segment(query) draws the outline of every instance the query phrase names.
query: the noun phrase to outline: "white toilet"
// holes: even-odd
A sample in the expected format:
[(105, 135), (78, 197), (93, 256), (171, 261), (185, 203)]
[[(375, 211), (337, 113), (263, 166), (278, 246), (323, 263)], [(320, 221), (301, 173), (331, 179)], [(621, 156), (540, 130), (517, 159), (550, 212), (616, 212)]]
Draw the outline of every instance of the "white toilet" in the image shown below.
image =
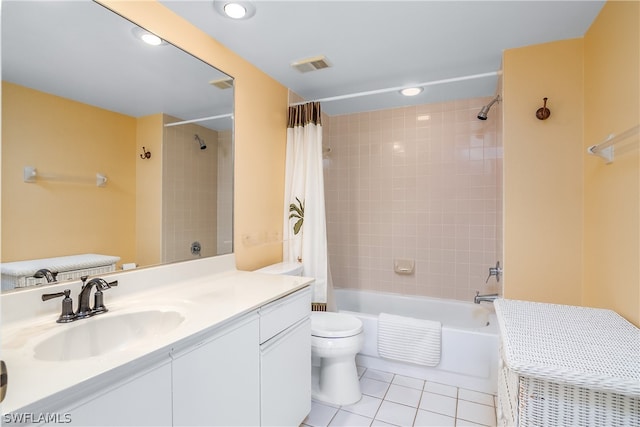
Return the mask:
[(313, 370), (317, 377), (317, 383), (313, 377), (312, 397), (317, 400), (339, 405), (347, 405), (358, 402), (362, 398), (355, 360), (355, 356), (362, 348), (364, 343), (363, 328), (361, 320), (354, 316), (341, 313), (327, 312), (312, 312), (311, 317), (312, 338), (311, 336), (312, 356), (320, 359), (320, 367)]
[(303, 264), (296, 262), (280, 262), (280, 263), (269, 265), (265, 267), (255, 270), (257, 272), (276, 275), (282, 275), (301, 276), (303, 271)]
[[(320, 363), (314, 363), (313, 371), (312, 386), (312, 397), (317, 400), (338, 405), (348, 405), (359, 401), (362, 396), (355, 361), (355, 356), (362, 348), (364, 343), (363, 328), (361, 320), (354, 316), (341, 313), (327, 312), (311, 312), (311, 346), (312, 360)], [(301, 275), (303, 269), (300, 263), (291, 262), (274, 264), (255, 271), (270, 274)]]

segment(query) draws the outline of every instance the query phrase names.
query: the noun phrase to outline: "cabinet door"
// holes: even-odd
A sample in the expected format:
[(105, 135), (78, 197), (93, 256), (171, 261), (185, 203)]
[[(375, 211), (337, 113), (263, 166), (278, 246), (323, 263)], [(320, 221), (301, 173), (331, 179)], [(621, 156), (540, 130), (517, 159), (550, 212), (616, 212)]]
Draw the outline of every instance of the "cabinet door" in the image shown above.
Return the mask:
[(55, 415), (59, 418), (50, 425), (60, 425), (95, 426), (172, 426), (171, 389), (171, 364), (167, 362), (155, 369), (102, 394), (97, 394), (94, 399), (77, 407)]
[(272, 338), (260, 346), (261, 360), (260, 376), (261, 380), (261, 426), (298, 426), (310, 412), (311, 398), (311, 346), (310, 339), (311, 335), (310, 320), (306, 318)]
[(259, 322), (256, 314), (252, 314), (248, 320), (244, 319), (220, 332), (216, 332), (212, 338), (193, 349), (176, 357), (173, 362), (173, 391), (174, 425), (179, 426), (199, 425), (204, 426), (256, 426), (260, 424), (259, 365)]

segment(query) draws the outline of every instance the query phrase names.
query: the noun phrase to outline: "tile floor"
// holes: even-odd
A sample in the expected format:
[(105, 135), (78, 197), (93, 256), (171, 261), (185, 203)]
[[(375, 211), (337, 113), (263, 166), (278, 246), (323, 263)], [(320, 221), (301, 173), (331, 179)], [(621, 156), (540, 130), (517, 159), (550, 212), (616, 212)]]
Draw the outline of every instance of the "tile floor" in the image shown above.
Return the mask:
[(311, 412), (301, 425), (311, 427), (344, 426), (356, 427), (363, 426), (496, 426), (495, 396), (445, 384), (359, 367), (360, 382), (363, 395), (362, 399), (353, 405), (337, 406), (312, 400)]

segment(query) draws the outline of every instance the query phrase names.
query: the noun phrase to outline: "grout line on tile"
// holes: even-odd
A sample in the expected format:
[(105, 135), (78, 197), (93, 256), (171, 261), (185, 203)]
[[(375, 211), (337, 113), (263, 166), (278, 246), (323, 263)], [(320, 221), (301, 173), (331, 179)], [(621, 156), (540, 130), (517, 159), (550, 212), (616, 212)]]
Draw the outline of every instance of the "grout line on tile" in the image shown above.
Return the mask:
[(456, 426), (458, 423), (458, 411), (459, 401), (458, 397), (459, 393), (459, 388), (458, 388), (456, 393), (455, 410), (454, 415), (455, 413), (455, 417), (454, 417)]
[(329, 426), (340, 411), (341, 410), (340, 407), (338, 409), (332, 417), (327, 424), (327, 426)]

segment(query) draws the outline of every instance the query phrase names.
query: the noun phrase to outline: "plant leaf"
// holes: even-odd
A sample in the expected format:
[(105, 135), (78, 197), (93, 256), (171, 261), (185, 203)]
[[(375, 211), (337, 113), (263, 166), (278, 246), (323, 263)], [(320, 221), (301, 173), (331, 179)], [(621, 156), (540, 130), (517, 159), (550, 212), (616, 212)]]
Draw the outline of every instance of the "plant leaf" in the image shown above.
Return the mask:
[(291, 203), (289, 207), (289, 213), (290, 211), (289, 219), (297, 218), (298, 220), (293, 227), (294, 235), (297, 235), (300, 231), (304, 221), (304, 203), (300, 201), (300, 199), (296, 196), (297, 206), (295, 203)]
[(290, 204), (289, 211), (290, 212), (295, 212), (300, 216), (302, 217), (303, 215), (303, 211), (298, 208), (295, 204)]

